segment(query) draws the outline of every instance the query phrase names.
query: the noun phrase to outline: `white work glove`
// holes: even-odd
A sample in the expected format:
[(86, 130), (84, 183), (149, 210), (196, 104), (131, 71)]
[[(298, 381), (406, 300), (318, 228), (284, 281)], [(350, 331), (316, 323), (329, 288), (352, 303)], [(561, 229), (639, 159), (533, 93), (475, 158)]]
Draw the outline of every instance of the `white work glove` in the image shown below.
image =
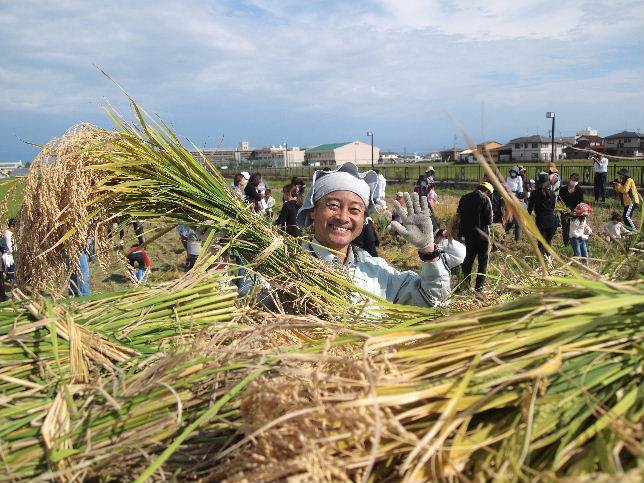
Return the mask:
[(394, 203), (394, 208), (400, 216), (400, 222), (394, 221), (390, 224), (390, 228), (421, 250), (425, 249), (434, 244), (434, 240), (433, 225), (431, 219), (431, 214), (426, 196), (420, 199), (418, 193), (414, 192), (410, 195), (407, 191), (403, 195), (406, 206), (406, 210), (400, 207), (398, 203)]

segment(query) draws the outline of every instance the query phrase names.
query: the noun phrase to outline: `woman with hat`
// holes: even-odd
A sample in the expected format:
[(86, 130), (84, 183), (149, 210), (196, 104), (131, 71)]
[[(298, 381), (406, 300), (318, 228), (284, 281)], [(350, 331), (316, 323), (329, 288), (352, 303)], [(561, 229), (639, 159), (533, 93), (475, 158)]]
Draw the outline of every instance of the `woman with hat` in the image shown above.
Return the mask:
[(624, 209), (623, 214), (623, 221), (626, 228), (632, 231), (636, 231), (637, 229), (632, 217), (634, 212), (640, 204), (640, 197), (634, 180), (630, 177), (630, 173), (627, 168), (623, 168), (618, 171), (620, 178), (613, 181), (612, 183), (614, 188), (620, 195), (622, 205)]
[(422, 261), (421, 274), (411, 271), (399, 271), (390, 266), (384, 259), (371, 256), (363, 250), (351, 244), (363, 230), (367, 218), (375, 208), (374, 194), (378, 181), (375, 171), (360, 172), (354, 163), (346, 163), (333, 172), (316, 171), (311, 186), (297, 215), (297, 224), (303, 229), (312, 226), (313, 234), (312, 240), (304, 242), (304, 247), (315, 257), (346, 269), (357, 286), (370, 293), (394, 303), (422, 306), (434, 306), (448, 304), (450, 295), (450, 274), (441, 254), (435, 247), (433, 226), (427, 200), (420, 199), (416, 193), (403, 193), (406, 210), (394, 202), (394, 208), (399, 211), (400, 221), (391, 222), (390, 228), (415, 246)]
[[(556, 196), (552, 190), (550, 177), (549, 173), (541, 172), (538, 177), (536, 189), (531, 194), (528, 205), (528, 213), (535, 213), (535, 221), (540, 233), (548, 245), (550, 245), (559, 225), (559, 219), (555, 212)], [(539, 248), (541, 252), (545, 254), (546, 250), (543, 244), (539, 241)]]

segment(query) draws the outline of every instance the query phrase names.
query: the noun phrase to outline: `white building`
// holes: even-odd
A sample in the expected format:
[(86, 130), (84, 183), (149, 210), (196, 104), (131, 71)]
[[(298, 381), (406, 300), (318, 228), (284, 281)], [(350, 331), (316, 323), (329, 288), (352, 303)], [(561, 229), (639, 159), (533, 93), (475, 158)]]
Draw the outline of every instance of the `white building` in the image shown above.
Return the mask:
[[(512, 159), (515, 161), (530, 162), (551, 161), (551, 156), (552, 148), (551, 139), (540, 135), (532, 135), (534, 136), (522, 137), (510, 140), (508, 144), (512, 147)], [(562, 159), (564, 145), (561, 140), (555, 139), (555, 160)]]
[(400, 157), (399, 153), (393, 152), (381, 152), (379, 160), (380, 163), (387, 163), (392, 164), (398, 161)]
[(240, 151), (248, 151), (250, 150), (250, 146), (248, 141), (243, 140), (239, 142), (238, 149)]
[(253, 151), (253, 159), (271, 166), (280, 167), (285, 167), (302, 166), (304, 159), (305, 151), (295, 146), (286, 148), (283, 146), (267, 146)]
[(315, 166), (335, 166), (340, 165), (346, 162), (352, 162), (358, 165), (371, 165), (372, 163), (377, 164), (380, 157), (380, 149), (374, 146), (372, 154), (372, 145), (359, 141), (354, 141), (352, 142), (325, 144), (307, 149), (305, 153), (305, 160), (308, 165)]
[(575, 138), (578, 138), (583, 136), (598, 137), (599, 137), (599, 131), (590, 127), (588, 127), (578, 132), (577, 131)]
[(24, 166), (22, 161), (0, 161), (0, 176), (5, 177), (9, 175), (14, 169), (20, 168)]

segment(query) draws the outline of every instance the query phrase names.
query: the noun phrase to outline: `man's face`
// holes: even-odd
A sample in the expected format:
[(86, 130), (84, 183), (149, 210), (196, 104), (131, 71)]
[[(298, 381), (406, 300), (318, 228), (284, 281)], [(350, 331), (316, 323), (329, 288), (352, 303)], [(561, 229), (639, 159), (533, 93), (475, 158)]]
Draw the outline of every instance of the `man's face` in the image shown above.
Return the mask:
[(364, 225), (366, 208), (360, 196), (350, 191), (335, 191), (325, 196), (316, 202), (315, 206), (311, 213), (314, 225), (315, 238), (326, 247), (341, 252), (345, 251), (350, 244), (361, 232)]

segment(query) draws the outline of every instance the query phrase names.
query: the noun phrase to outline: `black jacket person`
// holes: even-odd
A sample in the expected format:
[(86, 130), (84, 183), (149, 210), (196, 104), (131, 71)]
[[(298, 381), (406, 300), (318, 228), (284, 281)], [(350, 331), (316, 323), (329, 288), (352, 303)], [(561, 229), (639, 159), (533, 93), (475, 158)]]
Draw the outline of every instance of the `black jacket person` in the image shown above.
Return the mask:
[(480, 185), (473, 191), (460, 198), (457, 211), (460, 219), (459, 234), (464, 240), (466, 247), (466, 255), (462, 266), (465, 282), (469, 288), (469, 282), (475, 258), (478, 258), (478, 272), (475, 286), (476, 290), (481, 290), (484, 284), (487, 270), (489, 249), (490, 245), (489, 238), (489, 228), (492, 221), (492, 208), (490, 197), (494, 190), (490, 183), (486, 182)]

